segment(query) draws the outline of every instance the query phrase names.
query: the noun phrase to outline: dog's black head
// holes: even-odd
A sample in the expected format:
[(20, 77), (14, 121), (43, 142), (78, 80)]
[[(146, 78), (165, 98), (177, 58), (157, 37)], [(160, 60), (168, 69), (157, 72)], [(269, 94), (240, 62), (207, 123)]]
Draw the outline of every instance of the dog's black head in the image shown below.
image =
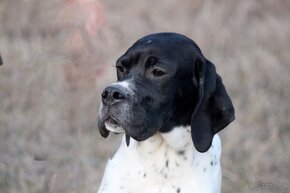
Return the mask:
[(158, 33), (146, 36), (139, 40), (122, 56), (118, 59), (116, 64), (118, 81), (104, 89), (102, 96), (102, 103), (99, 115), (99, 129), (102, 136), (107, 138), (109, 131), (118, 132), (125, 132), (128, 140), (131, 137), (139, 141), (147, 139), (158, 131), (163, 132), (167, 132), (178, 126), (185, 125), (191, 125), (191, 133), (194, 144), (197, 150), (201, 152), (207, 151), (211, 145), (213, 135), (221, 130), (234, 120), (234, 109), (220, 77), (216, 72), (214, 65), (203, 56), (198, 46), (190, 39), (182, 35), (174, 33)]

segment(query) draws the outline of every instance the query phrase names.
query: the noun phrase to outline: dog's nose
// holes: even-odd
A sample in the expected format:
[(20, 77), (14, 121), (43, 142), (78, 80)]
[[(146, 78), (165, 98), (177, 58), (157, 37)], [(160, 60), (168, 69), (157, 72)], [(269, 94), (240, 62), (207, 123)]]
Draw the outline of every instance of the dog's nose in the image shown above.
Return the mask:
[(129, 97), (129, 93), (124, 90), (120, 87), (116, 85), (113, 85), (106, 87), (102, 93), (102, 100), (105, 105), (112, 105), (114, 104), (122, 101), (128, 97)]

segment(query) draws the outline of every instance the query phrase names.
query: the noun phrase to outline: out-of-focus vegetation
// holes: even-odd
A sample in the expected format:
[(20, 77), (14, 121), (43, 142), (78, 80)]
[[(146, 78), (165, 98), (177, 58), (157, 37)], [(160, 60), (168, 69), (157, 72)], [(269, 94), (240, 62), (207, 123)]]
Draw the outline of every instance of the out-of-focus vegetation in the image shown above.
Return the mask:
[(174, 0), (162, 1), (64, 0), (39, 1), (35, 0), (0, 0), (0, 51), (4, 63), (0, 68), (0, 193), (37, 193), (96, 192), (102, 176), (106, 161), (116, 150), (120, 140), (120, 136), (110, 136), (108, 140), (101, 138), (97, 130), (97, 115), (101, 89), (108, 83), (116, 80), (114, 65), (116, 60), (135, 41), (146, 34), (163, 31), (173, 31), (187, 35), (197, 42), (206, 57), (214, 63), (222, 77), (236, 107), (236, 120), (221, 133), (223, 145), (222, 165), (223, 169), (223, 193), (242, 192), (285, 193), (290, 191), (290, 68), (290, 2), (286, 0), (245, 0), (241, 1), (233, 0), (190, 0), (180, 1)]

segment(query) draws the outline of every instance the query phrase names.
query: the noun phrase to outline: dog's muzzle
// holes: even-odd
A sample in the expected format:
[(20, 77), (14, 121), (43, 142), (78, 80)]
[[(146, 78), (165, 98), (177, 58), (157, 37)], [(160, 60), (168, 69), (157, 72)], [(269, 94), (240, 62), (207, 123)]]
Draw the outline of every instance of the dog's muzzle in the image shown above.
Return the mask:
[(154, 113), (154, 109), (150, 108), (148, 100), (146, 103), (146, 94), (149, 91), (132, 81), (134, 80), (127, 80), (125, 81), (120, 81), (112, 84), (105, 88), (102, 93), (102, 103), (99, 114), (98, 119), (98, 125), (100, 133), (103, 137), (107, 137), (110, 132), (117, 133), (125, 133), (126, 137), (127, 145), (129, 142), (130, 137), (138, 141), (142, 141), (146, 139), (155, 134), (162, 125), (162, 120), (159, 114)]
[(113, 114), (112, 111), (114, 111), (114, 108), (121, 108), (116, 106), (119, 106), (123, 104), (121, 103), (123, 103), (130, 98), (130, 93), (122, 86), (118, 84), (112, 84), (104, 89), (101, 96), (102, 96), (102, 100), (103, 106), (104, 107), (107, 109), (108, 109), (107, 114), (108, 117), (106, 118), (104, 123), (106, 128), (110, 131), (116, 133), (122, 133), (125, 131), (124, 130), (120, 125), (120, 123), (115, 119)]
[(100, 124), (99, 126), (101, 133), (104, 137), (110, 133), (108, 132), (119, 133), (123, 133), (125, 132), (127, 137), (126, 138), (127, 144), (129, 144), (129, 136), (124, 129), (123, 120), (120, 120), (118, 114), (119, 116), (122, 112), (123, 113), (121, 109), (122, 109), (126, 110), (124, 108), (129, 101), (132, 96), (130, 90), (126, 87), (128, 86), (120, 83), (115, 83), (110, 85), (104, 89), (101, 95), (102, 97), (102, 105), (100, 110), (101, 112)]

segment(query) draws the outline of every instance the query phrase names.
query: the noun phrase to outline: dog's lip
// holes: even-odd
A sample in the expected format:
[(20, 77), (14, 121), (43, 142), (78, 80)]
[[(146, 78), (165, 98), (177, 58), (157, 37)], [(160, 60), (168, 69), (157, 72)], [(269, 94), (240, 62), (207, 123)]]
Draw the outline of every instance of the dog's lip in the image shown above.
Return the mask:
[(118, 125), (118, 123), (115, 119), (110, 116), (105, 120), (105, 124), (106, 123), (112, 126), (117, 125)]
[(104, 121), (104, 124), (107, 130), (108, 130), (114, 133), (123, 133), (125, 132), (121, 125), (119, 123), (116, 119), (110, 116)]
[(103, 126), (108, 132), (112, 132), (117, 134), (124, 133), (125, 133), (126, 139), (126, 145), (129, 146), (130, 142), (130, 135), (127, 134), (123, 127), (121, 127), (118, 121), (115, 121), (117, 120), (111, 117), (113, 116), (108, 116), (103, 122)]

